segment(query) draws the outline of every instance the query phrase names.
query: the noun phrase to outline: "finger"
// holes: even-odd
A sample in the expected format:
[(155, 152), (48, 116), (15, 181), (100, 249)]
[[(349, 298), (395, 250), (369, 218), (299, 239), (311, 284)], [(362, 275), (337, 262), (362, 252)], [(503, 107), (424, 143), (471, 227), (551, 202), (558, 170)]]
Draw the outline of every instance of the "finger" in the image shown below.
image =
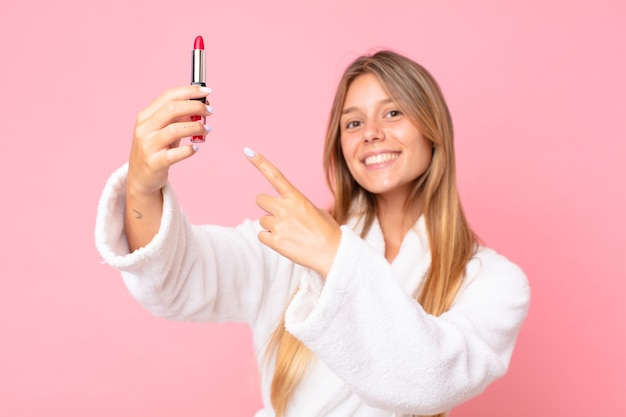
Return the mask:
[(156, 111), (160, 109), (168, 103), (174, 101), (183, 101), (206, 97), (210, 94), (211, 89), (207, 87), (202, 87), (194, 85), (172, 88), (167, 90), (151, 103), (150, 105), (140, 112), (137, 118), (137, 122), (143, 122), (152, 116)]
[(278, 212), (280, 205), (278, 202), (277, 198), (266, 194), (259, 194), (256, 198), (256, 203), (258, 207), (267, 213), (271, 215), (279, 215), (282, 214)]
[(193, 144), (166, 149), (151, 156), (152, 161), (150, 161), (150, 165), (157, 170), (166, 168), (192, 156), (199, 150), (199, 145)]
[(176, 123), (172, 123), (157, 132), (150, 141), (148, 146), (155, 152), (160, 149), (177, 147), (182, 138), (193, 136), (206, 136), (212, 128), (199, 122), (178, 122)]
[(259, 223), (261, 227), (267, 231), (271, 232), (274, 228), (275, 220), (276, 220), (274, 216), (268, 215), (264, 215), (259, 218)]
[(180, 146), (180, 144), (181, 140), (179, 140), (181, 139), (177, 140), (173, 143), (169, 145), (169, 148), (175, 148)]
[(267, 246), (272, 249), (276, 249), (274, 247), (273, 237), (272, 233), (266, 230), (262, 230), (258, 232), (257, 236), (259, 241), (266, 246)]
[[(212, 114), (212, 107), (208, 106), (201, 102), (196, 100), (188, 100), (186, 101), (174, 101), (166, 103), (149, 118), (142, 125), (151, 130), (157, 130), (177, 121), (181, 121), (199, 120)], [(199, 116), (194, 120), (194, 116)]]
[(251, 162), (261, 173), (281, 196), (285, 197), (293, 195), (300, 195), (299, 191), (295, 188), (277, 168), (262, 155), (247, 147), (243, 149), (245, 154)]

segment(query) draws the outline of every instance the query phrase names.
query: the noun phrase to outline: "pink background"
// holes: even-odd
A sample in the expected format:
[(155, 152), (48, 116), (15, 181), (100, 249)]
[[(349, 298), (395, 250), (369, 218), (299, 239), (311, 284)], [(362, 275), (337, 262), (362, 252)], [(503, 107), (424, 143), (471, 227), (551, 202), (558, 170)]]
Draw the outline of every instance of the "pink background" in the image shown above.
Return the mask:
[(329, 200), (321, 167), (322, 139), (333, 90), (342, 70), (356, 55), (382, 47), (393, 48), (426, 65), (441, 83), (455, 120), (461, 194), (472, 225), (485, 242), (522, 266), (530, 278), (534, 298), (507, 376), (491, 386), (483, 395), (454, 411), (453, 416), (626, 415), (624, 388), (626, 340), (625, 220), (626, 110), (624, 3), (618, 0), (570, 1), (354, 1), (332, 2), (255, 1), (103, 2), (4, 1), (0, 7), (0, 111), (2, 200), (0, 222), (1, 291), (0, 296), (0, 416), (251, 416), (261, 403), (248, 330), (241, 324), (175, 323), (152, 317), (128, 295), (116, 271), (102, 264), (93, 244), (94, 215), (100, 192), (108, 175), (127, 158), (135, 115), (164, 89), (189, 82), (190, 49), (197, 34), (205, 36), (209, 82), (216, 114), (209, 120), (215, 131), (193, 159), (173, 170), (170, 177), (191, 220), (232, 225), (259, 214), (253, 197), (269, 188), (242, 156), (242, 146), (251, 146), (268, 155), (310, 199), (323, 207)]

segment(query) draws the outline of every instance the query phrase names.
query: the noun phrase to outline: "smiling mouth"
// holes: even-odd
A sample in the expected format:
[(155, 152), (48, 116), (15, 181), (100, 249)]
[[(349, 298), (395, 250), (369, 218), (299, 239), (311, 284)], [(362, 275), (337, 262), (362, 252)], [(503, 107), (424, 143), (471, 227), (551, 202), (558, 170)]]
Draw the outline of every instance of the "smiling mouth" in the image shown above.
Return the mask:
[(383, 153), (375, 155), (365, 158), (364, 163), (367, 166), (382, 164), (390, 161), (398, 159), (401, 153)]

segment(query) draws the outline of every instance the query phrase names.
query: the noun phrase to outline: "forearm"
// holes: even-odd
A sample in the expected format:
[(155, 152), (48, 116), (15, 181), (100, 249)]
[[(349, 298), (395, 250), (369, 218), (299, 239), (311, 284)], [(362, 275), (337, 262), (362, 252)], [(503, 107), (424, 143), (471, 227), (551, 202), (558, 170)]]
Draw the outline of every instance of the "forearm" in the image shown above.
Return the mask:
[(479, 393), (491, 382), (506, 371), (516, 334), (527, 312), (528, 296), (526, 278), (518, 268), (494, 255), (483, 253), (469, 265), (467, 274), (472, 283), (460, 292), (453, 308), (440, 317), (428, 316), (410, 295), (419, 284), (402, 288), (405, 279), (423, 276), (429, 265), (417, 256), (398, 260), (404, 265), (396, 264), (396, 272), (380, 253), (359, 240), (358, 236), (344, 228), (339, 249), (327, 280), (322, 284), (301, 286), (286, 312), (285, 321), (287, 330), (304, 343), (338, 376), (351, 386), (352, 391), (372, 406), (415, 414), (434, 414), (451, 408)]
[(163, 210), (163, 196), (161, 190), (150, 194), (137, 194), (127, 187), (126, 194), (126, 202), (124, 218), (125, 231), (128, 242), (130, 252), (145, 246), (151, 241), (157, 233), (160, 227)]
[(159, 231), (163, 209), (162, 189), (166, 184), (169, 170), (171, 166), (193, 155), (200, 148), (196, 145), (188, 145), (180, 146), (181, 139), (189, 136), (206, 135), (210, 129), (203, 124), (191, 119), (191, 115), (210, 116), (211, 108), (202, 101), (193, 99), (206, 97), (209, 93), (210, 89), (193, 86), (169, 89), (138, 114), (135, 126), (129, 159), (126, 195), (126, 205), (124, 209), (124, 226), (129, 248), (131, 252), (148, 244)]

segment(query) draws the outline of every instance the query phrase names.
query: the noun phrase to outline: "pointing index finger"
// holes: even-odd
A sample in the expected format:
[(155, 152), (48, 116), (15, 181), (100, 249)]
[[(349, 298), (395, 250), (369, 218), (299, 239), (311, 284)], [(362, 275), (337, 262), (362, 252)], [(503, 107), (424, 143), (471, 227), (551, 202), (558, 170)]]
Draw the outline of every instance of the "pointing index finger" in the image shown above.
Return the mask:
[(244, 153), (250, 161), (262, 174), (279, 194), (284, 197), (295, 194), (299, 194), (298, 190), (291, 184), (278, 168), (277, 168), (268, 160), (262, 155), (249, 148), (244, 148)]

